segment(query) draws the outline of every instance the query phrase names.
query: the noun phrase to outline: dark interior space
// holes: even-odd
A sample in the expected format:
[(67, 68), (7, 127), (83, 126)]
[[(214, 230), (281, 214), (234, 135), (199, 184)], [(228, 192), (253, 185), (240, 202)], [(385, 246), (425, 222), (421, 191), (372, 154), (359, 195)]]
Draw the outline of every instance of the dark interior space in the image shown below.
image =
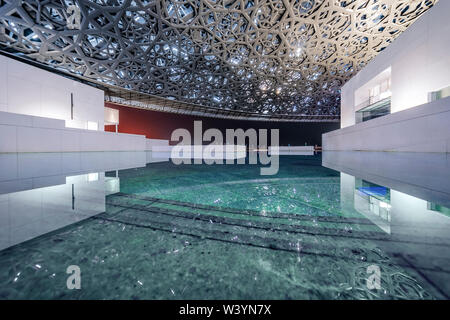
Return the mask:
[[(170, 140), (171, 134), (175, 129), (184, 128), (188, 130), (193, 134), (194, 121), (202, 121), (203, 132), (210, 128), (216, 128), (220, 130), (225, 134), (225, 129), (236, 129), (240, 128), (246, 130), (250, 128), (259, 129), (280, 129), (280, 145), (286, 146), (305, 145), (321, 145), (321, 136), (322, 134), (339, 128), (339, 123), (327, 122), (316, 123), (300, 122), (278, 122), (262, 121), (240, 120), (225, 119), (187, 115), (154, 111), (134, 108), (108, 103), (105, 106), (119, 110), (119, 122), (118, 131), (122, 133), (142, 134), (149, 138)], [(105, 131), (115, 131), (115, 126), (105, 126)]]

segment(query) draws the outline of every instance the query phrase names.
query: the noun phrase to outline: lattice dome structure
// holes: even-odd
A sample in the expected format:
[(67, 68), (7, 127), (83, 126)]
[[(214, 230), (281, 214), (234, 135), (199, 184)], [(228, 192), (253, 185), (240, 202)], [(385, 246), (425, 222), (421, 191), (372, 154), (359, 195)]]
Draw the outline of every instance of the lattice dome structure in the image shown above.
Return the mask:
[[(338, 119), (340, 107), (340, 87), (392, 41), (422, 14), (435, 4), (438, 0), (253, 0), (191, 0), (187, 1), (157, 0), (133, 0), (24, 1), (0, 0), (0, 43), (4, 51), (13, 52), (89, 80), (160, 97), (213, 109), (215, 113), (237, 111), (246, 114), (275, 116), (279, 118), (297, 116), (312, 116), (316, 119)], [(80, 12), (80, 20), (71, 19), (74, 12)]]

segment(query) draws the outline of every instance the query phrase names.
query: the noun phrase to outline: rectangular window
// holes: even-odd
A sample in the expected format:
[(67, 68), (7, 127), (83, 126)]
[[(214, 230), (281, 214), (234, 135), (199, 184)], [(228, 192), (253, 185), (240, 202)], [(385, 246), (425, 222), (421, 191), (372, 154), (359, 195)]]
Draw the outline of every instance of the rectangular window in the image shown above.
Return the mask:
[(89, 173), (87, 176), (88, 179), (87, 180), (88, 182), (97, 181), (99, 180), (99, 174), (97, 173)]
[(450, 217), (450, 208), (434, 203), (430, 202), (429, 201), (427, 205), (428, 209), (428, 210), (435, 211)]
[(355, 178), (354, 205), (355, 210), (364, 215), (381, 229), (387, 233), (390, 233), (391, 211), (392, 210), (390, 196), (390, 189), (361, 179)]
[(98, 124), (97, 122), (89, 121), (87, 123), (87, 129), (90, 130), (98, 130)]
[(356, 123), (358, 123), (366, 121), (380, 117), (391, 113), (391, 97), (388, 97), (375, 103), (361, 109), (356, 112)]
[(440, 90), (432, 92), (429, 93), (429, 102), (430, 102), (442, 99), (450, 96), (450, 86)]
[(377, 75), (355, 91), (354, 94), (355, 122), (358, 123), (380, 117), (391, 113), (391, 98), (392, 94), (391, 89), (391, 69), (390, 67)]

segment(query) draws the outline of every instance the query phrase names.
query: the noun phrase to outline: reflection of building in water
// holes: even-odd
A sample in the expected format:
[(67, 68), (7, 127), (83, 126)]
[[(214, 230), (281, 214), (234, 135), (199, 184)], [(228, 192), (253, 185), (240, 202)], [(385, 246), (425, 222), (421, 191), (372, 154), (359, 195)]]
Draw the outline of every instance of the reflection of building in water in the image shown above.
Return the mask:
[(390, 234), (412, 236), (437, 237), (450, 238), (448, 232), (450, 225), (450, 209), (443, 205), (432, 202), (383, 186), (356, 177), (345, 173), (341, 173), (341, 184), (340, 188), (341, 196), (341, 206), (343, 210), (351, 211), (355, 210), (363, 215), (385, 232)]
[(105, 211), (105, 194), (120, 192), (117, 178), (105, 178), (103, 173), (99, 172), (66, 177), (65, 184), (56, 185), (0, 195), (0, 249), (3, 249), (88, 218)]
[(154, 160), (150, 152), (86, 152), (84, 153), (11, 153), (0, 154), (0, 250), (34, 238), (93, 216), (105, 211), (105, 196), (120, 192), (120, 182), (118, 170), (141, 167), (150, 162), (163, 161), (168, 161), (168, 158), (158, 158)]
[[(343, 181), (350, 181), (354, 178), (354, 189), (353, 208), (370, 220), (386, 233), (391, 233), (391, 227), (392, 215), (394, 214), (393, 222), (398, 223), (394, 227), (398, 234), (407, 234), (417, 228), (423, 223), (428, 224), (435, 222), (438, 227), (442, 221), (445, 225), (450, 225), (450, 209), (443, 205), (431, 202), (382, 186), (357, 178), (347, 175), (348, 177), (343, 179)], [(427, 229), (430, 231), (426, 226), (421, 230), (422, 234)], [(348, 201), (349, 196), (343, 196), (344, 201)], [(428, 232), (425, 232), (425, 236), (434, 235)], [(445, 236), (446, 232), (442, 229), (442, 235)], [(341, 177), (346, 174), (341, 172)]]
[[(450, 207), (429, 200), (433, 199), (433, 193), (428, 189), (429, 194), (423, 193), (426, 199), (422, 199), (394, 189), (387, 186), (383, 186), (364, 180), (369, 178), (362, 173), (363, 179), (341, 172), (340, 179), (340, 189), (341, 207), (344, 212), (359, 212), (381, 230), (376, 236), (372, 239), (382, 251), (388, 253), (391, 258), (402, 265), (411, 266), (408, 270), (415, 276), (431, 284), (430, 291), (438, 282), (441, 290), (437, 294), (447, 298), (450, 291), (450, 285), (446, 271), (436, 266), (449, 265), (450, 259), (447, 252), (450, 245)], [(400, 180), (393, 180), (396, 182), (387, 182), (398, 184)], [(379, 180), (387, 178), (378, 176)], [(417, 189), (413, 191), (423, 191)]]
[(355, 210), (361, 213), (381, 228), (384, 232), (390, 233), (391, 210), (390, 197), (390, 189), (361, 179), (355, 179), (354, 206)]
[(105, 184), (105, 196), (119, 192), (120, 192), (120, 183), (119, 172), (120, 171), (116, 170), (115, 171), (105, 172), (105, 178), (104, 176)]
[(434, 203), (430, 202), (428, 202), (427, 210), (438, 212), (443, 214), (449, 217), (450, 217), (450, 208)]

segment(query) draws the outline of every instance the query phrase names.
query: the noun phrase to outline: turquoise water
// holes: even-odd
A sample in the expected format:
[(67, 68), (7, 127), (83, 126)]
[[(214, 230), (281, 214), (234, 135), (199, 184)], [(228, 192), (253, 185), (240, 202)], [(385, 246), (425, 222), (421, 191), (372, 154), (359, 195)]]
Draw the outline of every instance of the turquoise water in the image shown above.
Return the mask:
[[(441, 239), (395, 235), (386, 231), (383, 225), (343, 203), (341, 173), (322, 166), (320, 156), (281, 156), (279, 173), (274, 176), (259, 176), (259, 165), (175, 165), (170, 162), (152, 163), (145, 167), (118, 171), (120, 191), (105, 196), (105, 211), (86, 219), (0, 251), (0, 299), (7, 299), (446, 299), (449, 267), (448, 243)], [(410, 257), (406, 253), (424, 246), (436, 247), (441, 253), (432, 266), (424, 265), (420, 258)], [(69, 290), (66, 285), (68, 265), (78, 265), (81, 271), (81, 290)], [(368, 286), (370, 265), (381, 271), (380, 288)], [(439, 281), (423, 275), (431, 272)], [(114, 178), (116, 173), (112, 171), (105, 174)], [(387, 225), (393, 220), (385, 218)]]

